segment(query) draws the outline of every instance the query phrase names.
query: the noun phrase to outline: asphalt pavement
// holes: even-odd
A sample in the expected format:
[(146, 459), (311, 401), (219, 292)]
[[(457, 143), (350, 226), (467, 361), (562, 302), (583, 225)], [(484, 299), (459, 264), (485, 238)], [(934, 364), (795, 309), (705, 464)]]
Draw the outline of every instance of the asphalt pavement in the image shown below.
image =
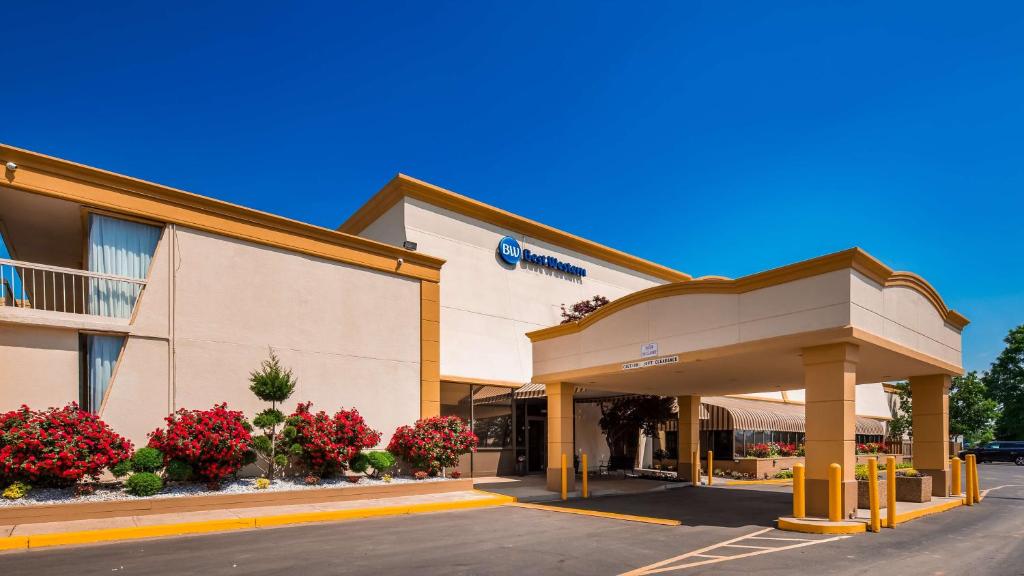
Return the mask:
[(999, 464), (980, 465), (982, 488), (993, 488), (983, 503), (902, 524), (894, 530), (838, 538), (797, 534), (771, 529), (771, 520), (788, 507), (788, 495), (772, 488), (763, 491), (710, 488), (679, 488), (654, 493), (593, 499), (585, 505), (598, 510), (681, 519), (684, 526), (664, 526), (554, 512), (510, 507), (286, 527), (111, 544), (0, 553), (0, 573), (4, 576), (62, 574), (86, 575), (273, 574), (444, 574), (709, 574), (713, 573), (770, 574), (919, 574), (1024, 575), (1024, 467)]

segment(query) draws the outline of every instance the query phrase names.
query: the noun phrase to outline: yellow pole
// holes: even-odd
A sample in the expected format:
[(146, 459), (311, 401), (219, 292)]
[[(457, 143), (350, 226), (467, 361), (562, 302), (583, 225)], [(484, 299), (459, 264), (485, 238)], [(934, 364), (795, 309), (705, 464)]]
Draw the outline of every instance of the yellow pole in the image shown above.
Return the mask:
[(967, 506), (974, 506), (973, 476), (974, 470), (972, 464), (973, 454), (966, 454), (966, 487), (965, 502)]
[(587, 454), (583, 453), (581, 457), (582, 479), (582, 498), (589, 498), (588, 479), (588, 465)]
[(955, 497), (959, 497), (962, 493), (961, 476), (961, 460), (957, 457), (952, 457), (951, 462), (952, 488), (952, 493)]
[(895, 528), (896, 524), (896, 456), (888, 456), (886, 462), (887, 478), (886, 476), (887, 488), (887, 511), (886, 526), (889, 528)]
[(842, 468), (840, 464), (832, 463), (829, 470), (829, 483), (828, 487), (829, 499), (829, 522), (839, 522), (842, 518), (842, 507), (841, 488)]
[(561, 498), (563, 501), (567, 500), (568, 495), (567, 492), (567, 457), (565, 453), (562, 453), (561, 458)]
[(873, 457), (868, 459), (869, 477), (869, 497), (871, 521), (871, 530), (876, 533), (880, 531), (881, 526), (880, 511), (877, 458)]
[(700, 476), (700, 471), (699, 452), (695, 450), (692, 454), (691, 470), (692, 480), (694, 486), (699, 486)]
[(794, 518), (802, 518), (806, 516), (805, 507), (805, 466), (801, 463), (796, 463), (793, 468), (793, 514)]
[(710, 486), (712, 485), (713, 471), (713, 453), (710, 449), (707, 454), (707, 460), (708, 480), (707, 485)]
[(972, 473), (973, 481), (973, 488), (974, 492), (973, 496), (976, 503), (981, 503), (980, 488), (980, 480), (977, 465), (977, 456), (972, 454), (972, 461), (973, 475)]

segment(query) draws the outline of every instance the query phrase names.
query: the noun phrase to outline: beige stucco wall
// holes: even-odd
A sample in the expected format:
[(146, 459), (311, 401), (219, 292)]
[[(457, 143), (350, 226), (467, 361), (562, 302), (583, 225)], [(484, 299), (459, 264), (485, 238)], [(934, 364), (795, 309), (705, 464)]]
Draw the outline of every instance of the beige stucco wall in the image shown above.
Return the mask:
[(75, 330), (10, 324), (0, 324), (0, 411), (13, 410), (24, 404), (36, 409), (65, 405), (79, 399), (79, 339)]
[[(560, 323), (560, 307), (599, 295), (612, 299), (664, 282), (659, 279), (531, 238), (512, 231), (413, 199), (407, 198), (395, 206), (403, 206), (406, 238), (417, 242), (419, 250), (447, 260), (442, 272), (441, 293), (441, 374), (521, 383), (530, 382), (532, 374), (532, 351), (526, 332)], [(522, 247), (587, 269), (587, 276), (581, 278), (522, 262), (514, 268), (506, 264), (496, 254), (497, 243), (504, 236), (515, 237)]]
[[(161, 425), (169, 410), (177, 408), (207, 408), (222, 401), (252, 416), (263, 407), (248, 389), (248, 376), (273, 348), (300, 381), (295, 394), (282, 408), (290, 412), (298, 401), (313, 401), (315, 408), (333, 412), (342, 407), (356, 407), (386, 443), (397, 426), (414, 422), (420, 415), (420, 290), (419, 281), (178, 227), (166, 229), (154, 256), (148, 283), (129, 327), (124, 321), (112, 327), (129, 336), (100, 414), (113, 428), (141, 446), (149, 432)], [(48, 317), (0, 323), (0, 410), (27, 403), (34, 407), (61, 405), (79, 398), (79, 330), (111, 328), (93, 317), (33, 311)], [(45, 320), (56, 328), (39, 325)]]
[(185, 229), (177, 229), (177, 266), (175, 294), (175, 375), (174, 404), (178, 407), (199, 408), (225, 401), (251, 415), (263, 407), (248, 391), (248, 376), (273, 347), (284, 364), (292, 368), (299, 383), (292, 400), (284, 408), (291, 411), (297, 401), (314, 401), (314, 407), (332, 412), (342, 407), (357, 407), (370, 425), (382, 432), (386, 443), (397, 426), (415, 421), (419, 415), (419, 281), (412, 280)]
[(537, 342), (534, 347), (534, 368), (537, 373), (552, 373), (638, 359), (640, 345), (657, 341), (661, 354), (684, 353), (831, 328), (855, 326), (914, 350), (957, 365), (961, 364), (960, 331), (945, 323), (936, 308), (916, 290), (899, 286), (882, 287), (851, 269), (844, 269), (739, 294), (686, 294), (666, 297), (639, 303), (598, 321), (579, 332)]

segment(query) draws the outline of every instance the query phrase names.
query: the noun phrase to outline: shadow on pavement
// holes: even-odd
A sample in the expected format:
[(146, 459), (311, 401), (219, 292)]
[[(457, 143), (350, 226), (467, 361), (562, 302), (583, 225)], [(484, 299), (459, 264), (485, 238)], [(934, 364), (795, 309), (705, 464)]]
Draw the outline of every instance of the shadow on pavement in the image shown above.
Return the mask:
[(786, 492), (746, 489), (680, 487), (675, 489), (647, 493), (574, 500), (563, 502), (546, 502), (547, 505), (563, 507), (679, 520), (684, 525), (695, 526), (740, 527), (750, 525), (773, 526), (776, 519), (792, 512), (792, 496)]

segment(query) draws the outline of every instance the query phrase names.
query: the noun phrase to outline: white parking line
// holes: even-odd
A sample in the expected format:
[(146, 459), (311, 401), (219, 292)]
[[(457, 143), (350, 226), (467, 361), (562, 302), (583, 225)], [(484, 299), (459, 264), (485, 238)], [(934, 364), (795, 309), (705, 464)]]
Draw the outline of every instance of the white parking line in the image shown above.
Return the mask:
[[(620, 576), (642, 576), (680, 570), (766, 554), (785, 551), (849, 538), (850, 536), (844, 535), (821, 539), (803, 539), (761, 536), (775, 528), (766, 528), (752, 533), (715, 544), (636, 569)], [(797, 543), (774, 547), (769, 547), (738, 544), (740, 542), (753, 539), (767, 540), (793, 541)], [(727, 547), (754, 549), (750, 552), (721, 556), (707, 553)], [(685, 560), (697, 560), (679, 564), (677, 563)], [(706, 558), (700, 561), (696, 558)]]

